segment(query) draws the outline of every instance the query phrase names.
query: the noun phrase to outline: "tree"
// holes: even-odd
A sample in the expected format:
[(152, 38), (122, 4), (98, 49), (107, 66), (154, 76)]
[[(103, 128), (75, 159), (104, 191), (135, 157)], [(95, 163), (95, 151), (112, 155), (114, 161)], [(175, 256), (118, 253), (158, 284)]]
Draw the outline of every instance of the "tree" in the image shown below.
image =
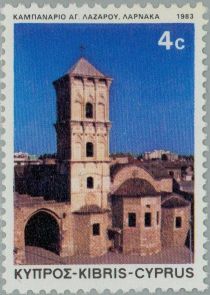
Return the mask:
[(45, 159), (50, 158), (53, 159), (51, 158), (55, 159), (57, 156), (57, 154), (55, 153), (51, 154), (44, 154), (39, 156), (39, 159)]
[(143, 159), (143, 154), (139, 154), (137, 157), (138, 161), (139, 160)]

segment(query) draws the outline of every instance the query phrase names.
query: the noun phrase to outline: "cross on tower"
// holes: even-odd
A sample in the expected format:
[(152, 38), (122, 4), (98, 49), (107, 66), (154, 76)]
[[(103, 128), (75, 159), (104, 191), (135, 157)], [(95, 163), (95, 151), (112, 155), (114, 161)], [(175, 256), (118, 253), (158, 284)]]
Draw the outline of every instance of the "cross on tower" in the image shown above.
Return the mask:
[(86, 49), (84, 45), (81, 44), (80, 47), (80, 55), (83, 56), (84, 54), (85, 49)]

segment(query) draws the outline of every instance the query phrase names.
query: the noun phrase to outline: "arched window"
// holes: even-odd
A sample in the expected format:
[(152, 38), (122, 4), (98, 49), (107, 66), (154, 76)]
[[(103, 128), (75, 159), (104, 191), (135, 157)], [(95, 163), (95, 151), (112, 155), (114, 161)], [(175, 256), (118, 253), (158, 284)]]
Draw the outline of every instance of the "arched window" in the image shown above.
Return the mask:
[(94, 186), (94, 182), (93, 177), (87, 177), (87, 188), (92, 189)]
[(93, 118), (93, 105), (92, 104), (88, 102), (87, 104), (86, 102), (86, 118)]
[(86, 157), (93, 157), (94, 152), (93, 147), (93, 143), (89, 142), (87, 142), (86, 145)]

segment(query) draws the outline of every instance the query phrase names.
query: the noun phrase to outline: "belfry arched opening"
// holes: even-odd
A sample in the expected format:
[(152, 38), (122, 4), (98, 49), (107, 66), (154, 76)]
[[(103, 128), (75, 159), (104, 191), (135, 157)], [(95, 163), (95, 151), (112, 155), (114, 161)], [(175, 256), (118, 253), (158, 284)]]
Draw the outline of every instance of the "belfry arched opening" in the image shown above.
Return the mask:
[(50, 214), (44, 211), (40, 211), (32, 216), (28, 221), (25, 227), (25, 245), (28, 246), (33, 246), (43, 248), (51, 251), (57, 254), (59, 254), (60, 248), (60, 241), (59, 226), (55, 218)]

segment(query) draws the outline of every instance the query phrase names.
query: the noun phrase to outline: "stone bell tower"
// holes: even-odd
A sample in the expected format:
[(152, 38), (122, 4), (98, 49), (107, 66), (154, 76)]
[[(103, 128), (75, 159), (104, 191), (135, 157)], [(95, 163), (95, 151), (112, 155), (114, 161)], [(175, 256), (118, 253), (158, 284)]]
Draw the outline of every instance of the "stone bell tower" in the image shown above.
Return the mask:
[(106, 76), (99, 71), (84, 58), (82, 56), (78, 61), (70, 70), (66, 75), (60, 78), (53, 83), (56, 90), (57, 100), (57, 120), (56, 124), (57, 138), (57, 149), (60, 174), (67, 175), (68, 181), (68, 192), (71, 205), (71, 211), (75, 212), (87, 206), (96, 206), (102, 209), (107, 209), (107, 196), (110, 190), (109, 155), (109, 132), (110, 128), (109, 113), (109, 92), (112, 79)]

